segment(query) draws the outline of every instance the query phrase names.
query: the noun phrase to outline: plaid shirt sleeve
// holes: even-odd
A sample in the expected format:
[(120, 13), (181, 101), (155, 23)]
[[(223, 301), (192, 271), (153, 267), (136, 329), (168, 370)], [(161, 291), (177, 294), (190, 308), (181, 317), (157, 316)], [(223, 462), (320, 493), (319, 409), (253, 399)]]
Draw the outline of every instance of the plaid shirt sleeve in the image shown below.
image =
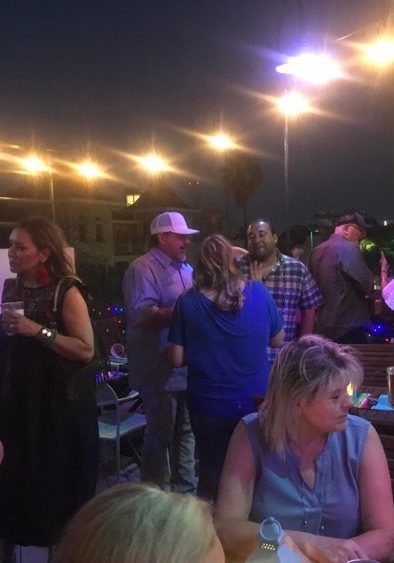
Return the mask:
[(302, 285), (302, 293), (301, 298), (299, 302), (299, 308), (302, 310), (311, 309), (315, 309), (322, 305), (324, 301), (318, 288), (311, 274), (307, 268), (304, 264), (300, 262), (300, 267), (301, 265), (303, 270)]

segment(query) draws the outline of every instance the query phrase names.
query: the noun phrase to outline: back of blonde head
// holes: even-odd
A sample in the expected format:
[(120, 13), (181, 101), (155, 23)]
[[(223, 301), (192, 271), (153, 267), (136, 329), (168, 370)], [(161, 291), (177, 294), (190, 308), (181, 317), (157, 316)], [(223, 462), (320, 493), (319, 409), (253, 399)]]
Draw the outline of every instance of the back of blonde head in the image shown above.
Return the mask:
[(229, 241), (221, 235), (212, 235), (203, 240), (198, 261), (194, 273), (195, 287), (202, 289), (213, 290), (217, 293), (214, 301), (218, 308), (222, 310), (236, 311), (241, 309), (243, 304), (243, 280), (242, 275), (235, 263), (233, 248)]
[(295, 423), (294, 416), (294, 409), (300, 399), (312, 400), (320, 390), (326, 389), (334, 377), (342, 378), (346, 383), (351, 382), (357, 387), (361, 383), (363, 376), (363, 369), (354, 352), (350, 347), (337, 344), (325, 338), (315, 335), (302, 336), (298, 341), (289, 343), (281, 349), (276, 359), (271, 372), (267, 396), (260, 414), (263, 423), (265, 439), (271, 450), (283, 454), (285, 449), (288, 438)]
[(55, 563), (169, 563), (183, 563), (187, 561), (194, 563), (200, 563), (214, 543), (215, 533), (209, 506), (191, 496), (165, 492), (154, 487), (133, 484), (113, 487), (95, 497), (80, 510), (68, 526), (56, 552)]

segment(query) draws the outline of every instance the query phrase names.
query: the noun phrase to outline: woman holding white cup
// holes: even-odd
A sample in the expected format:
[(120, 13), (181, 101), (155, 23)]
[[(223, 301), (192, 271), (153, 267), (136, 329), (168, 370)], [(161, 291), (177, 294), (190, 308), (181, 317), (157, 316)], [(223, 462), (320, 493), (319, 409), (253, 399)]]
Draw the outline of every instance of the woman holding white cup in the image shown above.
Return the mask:
[(5, 545), (15, 544), (41, 546), (51, 546), (57, 542), (64, 525), (77, 509), (95, 493), (98, 445), (94, 384), (77, 377), (82, 366), (89, 364), (94, 352), (93, 333), (86, 302), (86, 290), (74, 273), (74, 268), (66, 253), (66, 243), (62, 232), (57, 225), (48, 219), (37, 217), (18, 222), (10, 236), (9, 258), (10, 270), (18, 276), (5, 281), (2, 299), (2, 328), (9, 337), (2, 338), (2, 360), (0, 364), (0, 439), (4, 445), (5, 455), (0, 474), (0, 537)]

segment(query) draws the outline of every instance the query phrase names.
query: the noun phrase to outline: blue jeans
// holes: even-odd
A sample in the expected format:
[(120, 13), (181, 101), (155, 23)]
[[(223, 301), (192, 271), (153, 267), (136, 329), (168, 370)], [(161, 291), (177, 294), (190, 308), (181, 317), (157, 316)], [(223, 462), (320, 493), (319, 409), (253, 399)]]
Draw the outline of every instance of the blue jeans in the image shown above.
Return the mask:
[(217, 497), (219, 483), (223, 467), (228, 446), (233, 432), (241, 417), (233, 418), (215, 418), (190, 412), (193, 431), (195, 436), (199, 460), (199, 479), (197, 489), (197, 495), (209, 501), (215, 502)]
[(195, 463), (195, 441), (191, 426), (189, 413), (186, 406), (186, 391), (170, 392), (165, 391), (155, 392), (141, 392), (147, 425), (145, 431), (141, 467), (141, 480), (155, 483), (163, 489), (184, 493), (194, 493), (196, 486)]

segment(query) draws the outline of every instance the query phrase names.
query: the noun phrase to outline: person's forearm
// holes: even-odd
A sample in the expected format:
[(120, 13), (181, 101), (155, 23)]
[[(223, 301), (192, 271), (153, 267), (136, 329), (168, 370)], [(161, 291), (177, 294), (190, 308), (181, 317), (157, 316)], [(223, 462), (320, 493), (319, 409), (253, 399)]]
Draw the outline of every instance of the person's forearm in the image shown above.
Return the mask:
[(82, 362), (87, 363), (91, 361), (94, 353), (94, 347), (93, 340), (90, 344), (78, 338), (73, 337), (60, 334), (57, 334), (55, 338), (50, 345), (50, 348), (59, 355), (67, 359), (74, 360), (78, 360)]
[(231, 561), (244, 561), (257, 546), (257, 538), (259, 530), (259, 524), (241, 519), (237, 518), (216, 518), (215, 523), (217, 533), (226, 554), (226, 560)]
[(148, 328), (160, 330), (169, 326), (171, 317), (173, 311), (173, 307), (166, 307), (162, 308), (156, 309), (156, 311), (141, 323), (141, 326)]
[(313, 542), (313, 534), (306, 532), (294, 531), (290, 530), (286, 530), (287, 535), (291, 538), (301, 552), (308, 558), (313, 559), (313, 555), (310, 547)]
[(316, 310), (312, 309), (301, 310), (300, 336), (302, 336), (308, 334), (312, 334), (314, 329), (315, 321), (315, 311)]
[(390, 528), (385, 529), (371, 530), (353, 538), (354, 541), (368, 554), (369, 558), (379, 560), (389, 557), (394, 551), (394, 530)]
[(388, 283), (388, 271), (387, 267), (385, 268), (381, 268), (380, 275), (380, 281), (381, 291)]

